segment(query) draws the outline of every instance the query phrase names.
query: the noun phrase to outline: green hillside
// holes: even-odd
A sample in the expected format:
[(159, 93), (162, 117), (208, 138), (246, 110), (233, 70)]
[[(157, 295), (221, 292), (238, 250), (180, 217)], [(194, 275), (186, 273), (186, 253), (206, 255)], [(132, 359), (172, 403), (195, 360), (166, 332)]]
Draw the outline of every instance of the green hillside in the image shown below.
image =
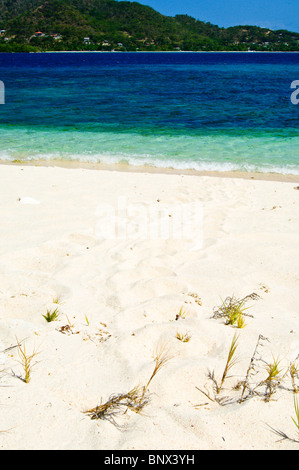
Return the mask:
[(197, 20), (187, 15), (180, 15), (169, 17), (161, 14), (150, 7), (134, 2), (110, 0), (0, 0), (0, 51), (88, 50), (153, 51), (172, 51), (177, 50), (200, 51), (247, 51), (248, 49), (260, 51), (299, 51), (299, 34), (283, 30), (275, 31), (254, 26), (240, 26), (224, 28)]

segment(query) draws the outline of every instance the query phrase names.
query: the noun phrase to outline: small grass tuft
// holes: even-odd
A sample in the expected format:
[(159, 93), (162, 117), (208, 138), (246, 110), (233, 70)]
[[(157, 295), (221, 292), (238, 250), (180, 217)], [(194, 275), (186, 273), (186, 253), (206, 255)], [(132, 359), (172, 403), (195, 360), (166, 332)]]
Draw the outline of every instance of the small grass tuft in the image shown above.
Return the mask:
[(55, 310), (51, 310), (47, 309), (47, 313), (44, 315), (43, 316), (47, 322), (57, 321), (60, 315), (58, 308), (53, 309)]
[(273, 357), (273, 361), (265, 364), (265, 366), (268, 376), (262, 383), (266, 386), (265, 399), (265, 401), (270, 401), (270, 400), (272, 396), (275, 392), (279, 385), (282, 379), (281, 373), (283, 369), (279, 369), (279, 363), (281, 362)]
[(180, 341), (185, 343), (190, 341), (191, 337), (192, 336), (188, 333), (183, 333), (177, 332), (176, 334), (176, 338)]
[(183, 307), (181, 307), (178, 314), (176, 314), (175, 320), (183, 319), (187, 318), (189, 314), (185, 311)]

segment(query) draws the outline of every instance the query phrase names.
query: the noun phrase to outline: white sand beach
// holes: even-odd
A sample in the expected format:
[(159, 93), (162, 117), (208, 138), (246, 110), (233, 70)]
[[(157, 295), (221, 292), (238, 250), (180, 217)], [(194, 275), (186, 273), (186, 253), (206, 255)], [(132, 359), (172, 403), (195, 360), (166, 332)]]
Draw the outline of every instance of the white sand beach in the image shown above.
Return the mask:
[[(165, 173), (146, 171), (117, 171), (69, 167), (2, 164), (0, 168), (1, 181), (0, 192), (0, 449), (93, 449), (97, 450), (248, 449), (299, 450), (299, 433), (292, 419), (296, 419), (293, 388), (299, 386), (299, 376), (292, 381), (289, 369), (291, 363), (299, 364), (299, 189), (299, 178), (267, 178)], [(98, 420), (84, 412), (107, 402), (112, 395), (126, 394), (135, 387), (147, 384), (155, 365), (154, 357), (158, 347), (167, 348), (169, 359), (152, 379), (146, 392), (148, 403), (138, 414), (125, 405), (116, 410), (120, 414), (103, 413)], [(229, 296), (241, 299), (250, 295), (246, 303), (243, 329), (227, 323), (224, 317), (213, 317), (216, 308)], [(220, 391), (215, 390), (215, 383), (220, 384), (234, 334), (239, 334), (235, 356), (238, 360), (230, 369)], [(17, 342), (28, 357), (33, 353), (30, 381), (25, 383)], [(267, 365), (279, 360), (278, 373), (273, 380), (273, 392), (270, 397), (266, 385)], [(44, 315), (57, 309), (59, 316), (55, 321), (47, 322)], [(248, 371), (259, 337), (260, 344), (254, 359), (254, 369)], [(245, 383), (244, 400), (240, 400)]]

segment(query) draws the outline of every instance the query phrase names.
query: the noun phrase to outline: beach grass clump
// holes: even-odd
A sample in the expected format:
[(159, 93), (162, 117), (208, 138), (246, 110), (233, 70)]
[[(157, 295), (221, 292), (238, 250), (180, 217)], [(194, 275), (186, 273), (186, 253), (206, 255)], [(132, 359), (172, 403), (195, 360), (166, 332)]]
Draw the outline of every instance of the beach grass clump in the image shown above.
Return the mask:
[(32, 369), (37, 363), (36, 360), (34, 363), (34, 359), (37, 354), (39, 353), (34, 350), (31, 354), (27, 354), (26, 348), (24, 343), (23, 347), (22, 345), (18, 340), (17, 344), (19, 359), (19, 361), (18, 361), (21, 365), (23, 369), (24, 374), (24, 378), (22, 379), (25, 383), (29, 383), (31, 379), (31, 375)]
[[(260, 333), (244, 379), (237, 382), (231, 389), (235, 391), (241, 391), (241, 396), (237, 399), (230, 397), (223, 398), (219, 396), (223, 388), (224, 383), (229, 376), (229, 372), (238, 361), (236, 357), (236, 350), (238, 346), (238, 337), (236, 333), (232, 340), (223, 372), (221, 380), (217, 380), (214, 371), (209, 371), (208, 376), (213, 382), (215, 395), (214, 400), (208, 391), (207, 392), (197, 387), (195, 387), (212, 401), (216, 401), (221, 404), (226, 404), (234, 402), (242, 403), (249, 398), (256, 396), (263, 398), (265, 402), (269, 402), (276, 392), (278, 388), (283, 388), (282, 383), (289, 372), (292, 380), (292, 388), (290, 389), (294, 394), (298, 393), (298, 387), (294, 379), (298, 377), (298, 369), (294, 361), (286, 370), (280, 367), (280, 360), (272, 356), (272, 361), (265, 361), (261, 353), (261, 348), (265, 345), (265, 341), (270, 341)], [(266, 370), (266, 378), (263, 377)]]
[(238, 328), (244, 328), (246, 325), (244, 317), (245, 315), (252, 317), (252, 316), (245, 312), (250, 308), (245, 306), (247, 301), (252, 300), (259, 298), (257, 294), (253, 293), (241, 299), (239, 299), (234, 296), (228, 296), (224, 301), (221, 299), (222, 304), (214, 308), (213, 315), (212, 317), (217, 319), (220, 318), (224, 318), (227, 325), (235, 326)]
[(152, 381), (157, 374), (166, 364), (171, 358), (171, 357), (164, 346), (157, 348), (154, 357), (154, 369), (149, 379), (145, 385), (140, 385), (136, 386), (126, 393), (112, 394), (107, 401), (95, 407), (84, 412), (86, 414), (92, 419), (96, 419), (107, 420), (118, 427), (119, 427), (118, 423), (115, 421), (115, 417), (124, 414), (129, 410), (133, 411), (136, 413), (141, 413), (144, 408), (149, 404), (150, 400), (149, 387)]
[(56, 309), (47, 309), (47, 311), (45, 315), (43, 315), (43, 316), (47, 322), (50, 322), (57, 321), (60, 316), (60, 313), (58, 308), (54, 308)]

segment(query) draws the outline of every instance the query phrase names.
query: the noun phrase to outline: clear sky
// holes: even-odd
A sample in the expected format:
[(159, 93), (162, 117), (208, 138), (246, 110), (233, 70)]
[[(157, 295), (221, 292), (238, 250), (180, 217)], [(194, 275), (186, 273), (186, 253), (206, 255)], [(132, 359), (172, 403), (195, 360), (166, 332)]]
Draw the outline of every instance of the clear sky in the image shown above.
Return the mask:
[(225, 27), (237, 25), (254, 25), (264, 27), (271, 29), (287, 29), (295, 32), (299, 32), (299, 0), (136, 0), (140, 3), (150, 6), (162, 14), (169, 16), (173, 16), (176, 14), (187, 14), (201, 21), (208, 21), (221, 27)]

